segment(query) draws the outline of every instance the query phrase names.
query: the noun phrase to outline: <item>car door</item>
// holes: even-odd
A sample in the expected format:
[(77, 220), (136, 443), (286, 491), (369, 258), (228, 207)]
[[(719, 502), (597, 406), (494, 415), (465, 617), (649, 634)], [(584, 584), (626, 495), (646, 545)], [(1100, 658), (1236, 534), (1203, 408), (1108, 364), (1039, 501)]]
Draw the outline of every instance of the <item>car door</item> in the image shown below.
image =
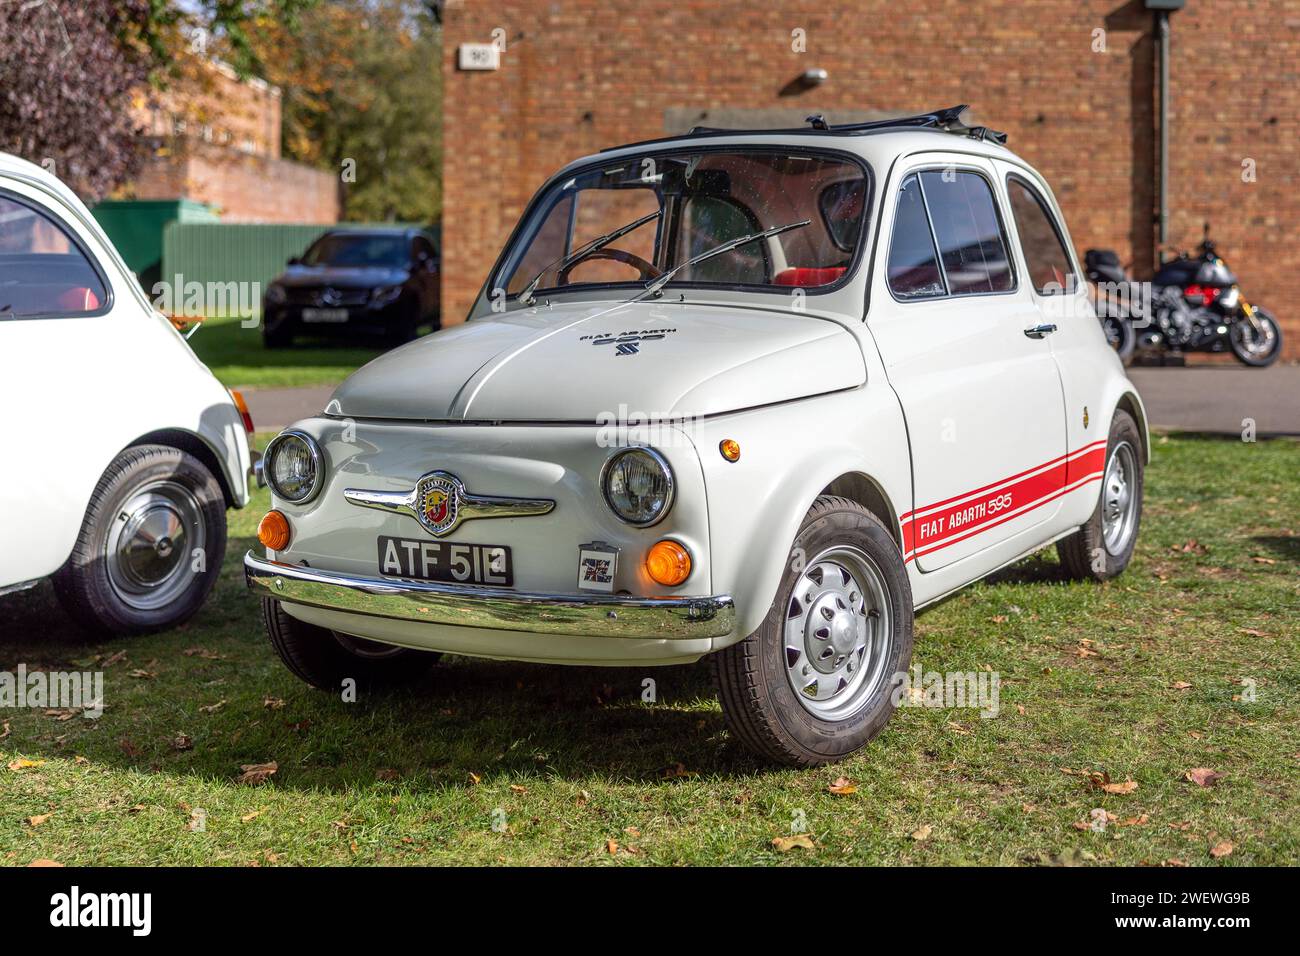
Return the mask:
[[(1010, 255), (1004, 195), (990, 162), (979, 157), (928, 155), (913, 158), (894, 175), (882, 209), (881, 247), (868, 322), (907, 422), (913, 476), (913, 510), (902, 517), (906, 557), (927, 573), (1022, 537), (1030, 545), (1037, 526), (1053, 517), (1064, 482), (1065, 426), (1061, 384), (1042, 318)], [(992, 557), (1005, 561), (1004, 548)]]

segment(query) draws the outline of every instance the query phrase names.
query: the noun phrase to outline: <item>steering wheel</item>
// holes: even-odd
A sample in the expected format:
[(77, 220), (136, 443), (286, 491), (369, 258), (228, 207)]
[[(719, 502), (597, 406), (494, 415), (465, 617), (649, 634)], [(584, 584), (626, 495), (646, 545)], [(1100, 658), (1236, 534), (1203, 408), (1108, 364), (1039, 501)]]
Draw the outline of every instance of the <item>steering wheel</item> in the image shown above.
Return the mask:
[(557, 286), (569, 285), (569, 275), (573, 269), (584, 262), (601, 259), (616, 261), (632, 267), (639, 271), (641, 279), (648, 280), (662, 275), (663, 271), (651, 263), (641, 257), (626, 251), (614, 248), (604, 248), (595, 251), (570, 264), (557, 274)]

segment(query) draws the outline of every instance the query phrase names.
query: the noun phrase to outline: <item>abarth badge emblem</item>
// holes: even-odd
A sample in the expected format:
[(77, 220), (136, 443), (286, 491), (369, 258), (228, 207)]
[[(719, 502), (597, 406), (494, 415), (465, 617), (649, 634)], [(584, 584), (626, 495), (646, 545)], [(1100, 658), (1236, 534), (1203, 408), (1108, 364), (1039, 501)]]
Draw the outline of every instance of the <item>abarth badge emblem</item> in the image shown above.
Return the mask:
[(439, 537), (449, 534), (465, 521), (483, 518), (518, 517), (546, 514), (555, 508), (554, 500), (474, 495), (467, 492), (463, 483), (457, 476), (444, 471), (435, 471), (423, 475), (409, 491), (377, 491), (362, 489), (344, 489), (345, 500), (356, 506), (412, 515), (432, 535)]

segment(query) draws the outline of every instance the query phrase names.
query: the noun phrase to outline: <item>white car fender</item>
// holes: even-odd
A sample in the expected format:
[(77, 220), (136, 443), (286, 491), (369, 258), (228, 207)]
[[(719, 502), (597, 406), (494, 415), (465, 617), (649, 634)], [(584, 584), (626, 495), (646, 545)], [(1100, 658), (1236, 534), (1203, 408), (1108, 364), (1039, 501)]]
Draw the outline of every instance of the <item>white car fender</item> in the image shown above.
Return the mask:
[[(905, 454), (887, 454), (884, 449), (906, 449), (908, 440), (896, 398), (881, 377), (866, 387), (712, 419), (697, 425), (692, 433), (703, 464), (709, 504), (711, 574), (714, 590), (734, 596), (738, 614), (736, 631), (714, 642), (717, 650), (754, 632), (767, 613), (789, 561), (799, 558), (790, 551), (799, 527), (815, 499), (839, 479), (850, 476), (878, 490), (886, 514), (879, 515), (897, 540), (901, 540), (897, 515), (911, 509), (910, 463)], [(722, 458), (718, 444), (728, 438), (740, 443), (741, 457), (735, 464)], [(882, 448), (879, 458), (864, 458), (861, 448)]]

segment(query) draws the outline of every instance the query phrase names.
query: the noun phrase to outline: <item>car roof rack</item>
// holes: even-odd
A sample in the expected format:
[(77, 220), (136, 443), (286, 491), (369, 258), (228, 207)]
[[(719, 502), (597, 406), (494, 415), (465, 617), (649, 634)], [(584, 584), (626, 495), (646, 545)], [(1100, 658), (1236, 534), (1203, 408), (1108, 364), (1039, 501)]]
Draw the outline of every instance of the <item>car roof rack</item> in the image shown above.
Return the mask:
[[(984, 126), (966, 126), (959, 117), (968, 108), (967, 104), (915, 115), (858, 123), (831, 125), (819, 113), (809, 116), (805, 127), (778, 129), (734, 129), (699, 126), (694, 127), (685, 134), (660, 138), (628, 145), (639, 146), (690, 138), (756, 134), (783, 135), (858, 135), (912, 129), (933, 129), (1005, 146), (1007, 134)], [(605, 152), (628, 147), (620, 146), (601, 150)]]

